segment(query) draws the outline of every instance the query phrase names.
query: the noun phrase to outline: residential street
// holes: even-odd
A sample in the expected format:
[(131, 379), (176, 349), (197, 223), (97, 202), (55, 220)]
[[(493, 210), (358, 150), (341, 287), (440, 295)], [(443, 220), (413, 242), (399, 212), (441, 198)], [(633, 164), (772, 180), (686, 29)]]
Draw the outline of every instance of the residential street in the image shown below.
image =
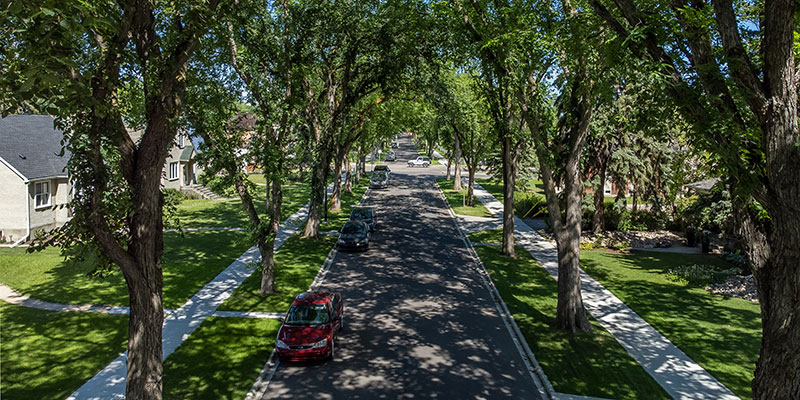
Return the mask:
[(379, 399), (410, 398), (540, 398), (539, 392), (490, 295), (472, 264), (472, 260), (436, 188), (432, 171), (443, 167), (409, 169), (405, 165), (407, 159), (417, 157), (410, 139), (402, 138), (397, 162), (388, 163), (393, 170), (389, 189), (372, 191), (364, 203), (376, 207), (380, 224), (366, 253), (338, 253), (320, 290), (341, 291), (345, 300), (345, 330), (336, 342), (336, 360), (306, 364), (281, 363), (270, 383), (265, 398)]

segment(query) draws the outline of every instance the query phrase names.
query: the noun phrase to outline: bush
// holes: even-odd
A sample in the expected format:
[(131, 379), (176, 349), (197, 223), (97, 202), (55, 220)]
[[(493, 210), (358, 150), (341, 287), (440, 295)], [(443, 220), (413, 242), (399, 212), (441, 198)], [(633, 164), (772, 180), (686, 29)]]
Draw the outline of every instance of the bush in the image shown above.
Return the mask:
[(181, 229), (181, 222), (178, 215), (179, 215), (177, 207), (184, 199), (183, 193), (175, 189), (165, 189), (163, 192), (164, 196), (163, 213), (163, 224), (165, 229)]
[(236, 197), (237, 195), (236, 191), (232, 183), (220, 176), (216, 175), (211, 175), (203, 173), (199, 177), (199, 182), (213, 192), (224, 197)]
[(722, 257), (729, 262), (737, 268), (743, 273), (746, 273), (750, 271), (748, 259), (744, 255), (736, 253), (727, 253)]
[(712, 265), (696, 264), (690, 265), (682, 265), (667, 271), (667, 279), (674, 282), (678, 282), (695, 286), (704, 286), (711, 283), (720, 282), (737, 273), (736, 269), (720, 269)]
[(548, 215), (546, 202), (543, 196), (533, 193), (522, 193), (516, 192), (514, 200), (514, 213), (521, 218), (543, 218)]

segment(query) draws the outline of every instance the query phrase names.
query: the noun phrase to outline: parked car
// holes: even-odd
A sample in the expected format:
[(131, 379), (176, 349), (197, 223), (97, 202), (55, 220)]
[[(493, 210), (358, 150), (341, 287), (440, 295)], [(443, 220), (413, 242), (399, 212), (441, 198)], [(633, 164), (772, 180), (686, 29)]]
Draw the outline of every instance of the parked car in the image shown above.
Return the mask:
[(357, 206), (352, 209), (349, 221), (362, 221), (368, 225), (370, 231), (374, 231), (377, 224), (377, 219), (374, 208), (372, 207)]
[(375, 165), (373, 168), (373, 172), (384, 172), (388, 175), (392, 172), (388, 166), (389, 165), (382, 164), (378, 164), (380, 165)]
[(429, 158), (424, 156), (420, 156), (413, 160), (409, 160), (408, 163), (408, 167), (429, 167), (431, 162)]
[(338, 333), (344, 328), (343, 307), (343, 299), (339, 293), (325, 292), (306, 292), (300, 294), (296, 297), (282, 321), (282, 325), (278, 332), (276, 346), (276, 354), (280, 360), (289, 361), (301, 361), (331, 358), (335, 357), (335, 344)]
[(391, 147), (394, 148), (399, 148), (399, 143), (400, 142), (394, 141), (392, 142), (391, 143)]
[(388, 173), (381, 171), (373, 171), (370, 177), (370, 183), (369, 188), (384, 188), (388, 187), (389, 181)]
[(396, 161), (396, 153), (393, 151), (388, 151), (386, 154), (385, 160), (388, 162), (389, 161)]
[(369, 226), (364, 222), (359, 220), (349, 221), (344, 224), (340, 232), (339, 238), (337, 242), (337, 247), (344, 250), (366, 250), (369, 248), (370, 232)]

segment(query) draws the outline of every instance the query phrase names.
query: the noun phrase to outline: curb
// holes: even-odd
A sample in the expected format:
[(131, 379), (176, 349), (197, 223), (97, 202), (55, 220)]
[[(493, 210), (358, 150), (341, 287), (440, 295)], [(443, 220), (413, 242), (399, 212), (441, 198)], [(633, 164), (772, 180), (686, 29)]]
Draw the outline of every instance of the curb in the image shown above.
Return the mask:
[(438, 192), (447, 209), (458, 232), (472, 258), (477, 266), (475, 268), (482, 280), (492, 296), (500, 315), (521, 355), (531, 377), (540, 393), (546, 399), (554, 400), (559, 398), (552, 385), (538, 362), (510, 312), (494, 284), (492, 279), (474, 248), (472, 242), (468, 239), (458, 223), (458, 220), (444, 194), (438, 184), (435, 184)]

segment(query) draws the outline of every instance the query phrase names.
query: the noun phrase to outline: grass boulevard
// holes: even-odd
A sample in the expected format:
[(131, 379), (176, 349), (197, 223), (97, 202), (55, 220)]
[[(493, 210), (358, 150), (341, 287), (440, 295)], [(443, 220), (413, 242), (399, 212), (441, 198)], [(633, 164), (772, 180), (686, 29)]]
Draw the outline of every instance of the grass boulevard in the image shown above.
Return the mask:
[[(726, 264), (716, 256), (641, 252), (582, 251), (581, 267), (604, 285), (655, 328), (740, 397), (751, 397), (749, 384), (760, 343), (759, 305), (748, 301), (715, 295), (686, 283), (670, 281), (664, 272), (685, 263)], [(665, 399), (670, 397), (602, 326), (592, 319), (593, 332), (573, 335), (551, 330), (556, 304), (556, 283), (524, 249), (518, 248), (516, 259), (503, 257), (498, 246), (476, 246), (476, 250), (556, 392), (615, 399)], [(63, 399), (125, 349), (127, 340), (127, 316), (46, 311), (0, 303), (3, 377), (2, 396), (15, 399)], [(280, 322), (270, 319), (209, 317), (164, 363), (164, 398), (243, 398), (272, 350)], [(88, 276), (89, 266), (65, 266), (54, 248), (28, 255), (23, 249), (0, 248), (0, 282), (31, 297), (61, 303), (127, 305), (124, 283), (119, 273), (96, 279)], [(164, 307), (175, 309), (246, 249), (246, 232), (234, 231), (167, 232), (164, 259)], [(335, 242), (335, 237), (323, 234), (319, 240), (306, 240), (294, 235), (275, 254), (277, 295), (258, 297), (259, 273), (249, 276), (218, 309), (224, 311), (283, 312), (297, 293), (306, 290)], [(180, 206), (187, 226), (226, 226), (239, 222), (230, 201), (190, 200)], [(452, 191), (452, 180), (438, 179), (438, 184), (456, 214), (486, 217), (492, 216), (478, 201), (474, 207), (461, 206), (462, 193)], [(342, 198), (343, 210), (330, 213), (324, 230), (336, 230), (346, 221), (353, 204), (357, 203), (366, 191), (366, 179)], [(501, 231), (491, 230), (467, 235), (473, 243), (500, 243)]]
[[(44, 311), (0, 302), (0, 325), (3, 329), (0, 344), (0, 363), (4, 369), (0, 397), (11, 399), (64, 399), (123, 351), (127, 345), (127, 317), (92, 313)], [(279, 321), (267, 319), (209, 317), (164, 363), (164, 398), (244, 398), (273, 348)], [(56, 248), (30, 254), (19, 248), (0, 248), (0, 282), (30, 297), (57, 303), (127, 305), (127, 294), (124, 281), (118, 271), (102, 278), (86, 276), (92, 266), (65, 266)], [(247, 249), (246, 232), (237, 231), (165, 232), (164, 275), (164, 308), (177, 308)], [(307, 290), (335, 242), (334, 236), (321, 235), (319, 240), (306, 239), (294, 234), (275, 255), (277, 295), (263, 297), (258, 295), (260, 274), (256, 270), (219, 309), (231, 311), (263, 311), (284, 312), (297, 293)], [(237, 201), (185, 200), (179, 208), (184, 227), (241, 226)], [(342, 211), (330, 212), (326, 229), (338, 230), (347, 219), (352, 206), (358, 203), (365, 192), (368, 182), (367, 177), (353, 187), (353, 193), (342, 195)], [(300, 208), (299, 196), (286, 207), (293, 213)]]

